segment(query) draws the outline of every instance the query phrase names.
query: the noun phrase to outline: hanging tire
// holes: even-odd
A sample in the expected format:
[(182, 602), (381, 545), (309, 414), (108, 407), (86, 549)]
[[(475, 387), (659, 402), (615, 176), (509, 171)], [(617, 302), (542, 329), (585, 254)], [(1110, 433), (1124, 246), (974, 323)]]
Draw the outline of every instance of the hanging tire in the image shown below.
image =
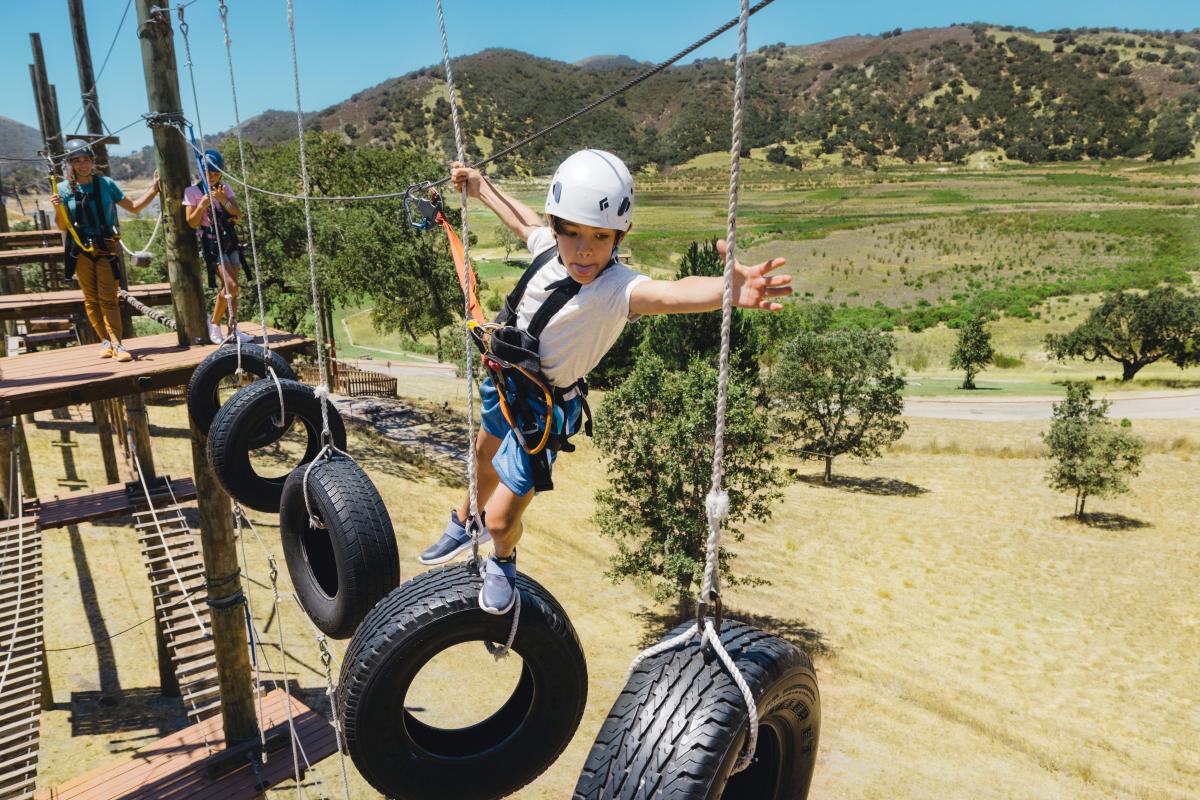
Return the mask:
[[(213, 421), (222, 404), (218, 394), (220, 385), (223, 380), (236, 374), (238, 366), (238, 347), (233, 344), (227, 344), (210, 353), (194, 370), (187, 386), (187, 404), (190, 418), (195, 428), (207, 437)], [(269, 378), (268, 366), (280, 380), (297, 378), (289, 363), (278, 352), (253, 344), (241, 344), (241, 369), (259, 378)], [(286, 418), (282, 427), (271, 422), (255, 435), (250, 445), (254, 449), (269, 445), (281, 438), (294, 420)]]
[[(730, 776), (748, 735), (748, 713), (741, 693), (710, 647), (701, 648), (700, 638), (643, 662), (631, 676), (597, 736), (573, 794), (573, 800), (624, 800), (628, 798), (665, 798), (695, 800), (798, 800), (807, 796), (815, 762), (820, 722), (819, 696), (815, 673), (808, 657), (796, 646), (737, 621), (724, 621), (720, 638), (755, 696), (760, 725), (755, 760), (744, 772)], [(696, 623), (683, 624), (665, 638), (674, 637)]]
[(280, 535), (290, 577), (300, 603), (318, 629), (332, 638), (348, 639), (371, 608), (401, 582), (398, 550), (394, 531), (383, 500), (368, 476), (352, 459), (337, 455), (314, 464), (308, 475), (308, 492), (314, 514), (326, 528), (311, 527), (305, 500), (305, 465), (295, 469), (284, 484), (280, 508)]
[[(278, 513), (284, 485), (291, 472), (273, 477), (259, 476), (249, 460), (255, 437), (280, 411), (279, 393), (275, 382), (269, 378), (257, 381), (239, 391), (221, 407), (212, 423), (207, 444), (208, 460), (216, 476), (228, 494), (243, 505), (259, 511)], [(307, 447), (299, 464), (308, 464), (322, 449), (322, 429), (321, 404), (311, 387), (297, 381), (281, 380), (285, 411), (304, 427), (307, 435)], [(339, 413), (331, 404), (329, 410), (329, 423), (334, 445), (340, 449), (346, 449), (345, 428)]]
[(515, 692), (490, 718), (464, 729), (439, 729), (420, 721), (405, 708), (405, 699), (414, 678), (435, 655), (459, 643), (483, 641), (506, 642), (514, 615), (497, 616), (481, 611), (477, 599), (482, 582), (469, 565), (461, 564), (425, 572), (395, 590), (368, 614), (349, 645), (343, 664), (337, 698), (349, 752), (360, 773), (379, 792), (397, 800), (483, 800), (508, 796), (533, 780), (554, 762), (574, 735), (586, 705), (587, 677), (585, 658), (576, 633), (561, 606), (543, 587), (522, 574), (517, 577), (521, 606), (519, 628), (511, 649), (524, 660)]

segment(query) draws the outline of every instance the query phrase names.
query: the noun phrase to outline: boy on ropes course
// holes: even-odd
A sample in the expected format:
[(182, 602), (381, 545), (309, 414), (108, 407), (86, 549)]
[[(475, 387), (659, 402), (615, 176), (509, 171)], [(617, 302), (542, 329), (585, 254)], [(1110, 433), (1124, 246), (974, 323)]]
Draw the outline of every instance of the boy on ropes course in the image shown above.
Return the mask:
[[(185, 190), (183, 201), (188, 224), (197, 231), (201, 251), (207, 267), (209, 289), (216, 289), (216, 275), (221, 277), (221, 289), (217, 292), (213, 310), (208, 326), (210, 340), (216, 345), (225, 340), (219, 324), (227, 311), (235, 320), (238, 292), (238, 270), (246, 267), (235, 224), (241, 218), (241, 210), (237, 203), (232, 188), (221, 181), (224, 159), (216, 149), (207, 149), (204, 154), (203, 163), (206, 175)], [(252, 337), (238, 330), (237, 337), (243, 341), (250, 341)], [(216, 203), (215, 220), (212, 205), (213, 199)], [(229, 296), (227, 309), (226, 292)]]
[[(586, 406), (586, 377), (613, 345), (626, 325), (644, 315), (707, 312), (722, 308), (723, 277), (690, 276), (676, 280), (652, 280), (619, 262), (618, 245), (631, 228), (634, 191), (632, 176), (623, 162), (611, 153), (592, 149), (575, 152), (558, 167), (547, 193), (544, 222), (533, 210), (487, 181), (478, 170), (455, 162), (451, 176), (455, 187), (480, 201), (526, 242), (534, 260), (508, 298), (495, 323), (471, 324), (489, 376), (480, 385), (483, 424), (475, 444), (479, 467), (478, 488), (481, 505), (486, 504), (479, 541), (493, 540), (493, 554), (486, 561), (479, 606), (492, 614), (506, 614), (515, 602), (516, 546), (523, 532), (521, 518), (536, 492), (552, 490), (551, 471), (557, 450), (572, 451), (569, 439), (578, 429)], [(736, 265), (732, 300), (735, 307), (780, 311), (776, 298), (792, 294), (790, 275), (768, 275), (786, 262), (772, 259), (754, 266)], [(464, 523), (470, 513), (468, 496), (452, 514), (443, 536), (418, 557), (423, 565), (443, 564), (471, 547), (471, 536)], [(726, 243), (718, 240), (718, 248), (723, 256)]]
[(136, 201), (129, 200), (116, 182), (106, 176), (94, 174), (94, 154), (89, 144), (80, 138), (66, 141), (68, 168), (68, 183), (59, 187), (52, 177), (56, 191), (51, 197), (58, 229), (71, 234), (67, 259), (67, 279), (75, 274), (84, 296), (85, 312), (101, 343), (99, 358), (114, 358), (121, 363), (131, 361), (133, 357), (122, 345), (122, 322), (118, 302), (119, 277), (117, 259), (120, 252), (116, 205), (135, 214), (147, 207), (159, 191), (157, 170), (151, 187)]

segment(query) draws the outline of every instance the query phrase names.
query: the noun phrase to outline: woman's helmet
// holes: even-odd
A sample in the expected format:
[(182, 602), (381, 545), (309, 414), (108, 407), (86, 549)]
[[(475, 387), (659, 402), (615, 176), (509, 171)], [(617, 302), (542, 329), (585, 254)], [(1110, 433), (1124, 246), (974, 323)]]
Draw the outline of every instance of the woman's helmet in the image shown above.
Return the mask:
[(76, 138), (66, 141), (64, 146), (65, 150), (65, 156), (67, 160), (82, 157), (94, 158), (94, 152), (90, 144), (85, 140)]
[(205, 151), (203, 162), (206, 170), (215, 170), (219, 171), (224, 169), (224, 160), (221, 154), (216, 149), (209, 149)]
[(589, 149), (574, 153), (558, 167), (551, 182), (545, 205), (545, 213), (563, 220), (594, 227), (612, 229), (624, 232), (631, 228), (633, 199), (633, 179), (627, 167), (617, 156), (603, 150)]

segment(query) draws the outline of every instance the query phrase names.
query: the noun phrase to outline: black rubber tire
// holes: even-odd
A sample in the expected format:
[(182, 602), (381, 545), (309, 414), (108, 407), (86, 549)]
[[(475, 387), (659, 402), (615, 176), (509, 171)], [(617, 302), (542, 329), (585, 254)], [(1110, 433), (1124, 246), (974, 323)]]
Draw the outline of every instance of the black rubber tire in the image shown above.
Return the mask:
[(471, 727), (453, 730), (434, 728), (416, 719), (405, 707), (405, 698), (414, 677), (438, 653), (460, 643), (478, 641), (506, 642), (514, 615), (489, 615), (477, 606), (481, 580), (470, 566), (460, 563), (423, 573), (392, 592), (371, 611), (352, 639), (343, 663), (337, 697), (349, 752), (360, 773), (378, 792), (397, 800), (483, 800), (511, 795), (546, 770), (564, 750), (576, 731), (586, 703), (588, 683), (585, 658), (576, 633), (561, 606), (543, 587), (522, 574), (516, 579), (522, 606), (513, 651), (523, 659), (522, 673), (512, 696), (493, 716)]
[[(573, 800), (609, 800), (641, 798), (676, 800), (801, 800), (807, 796), (815, 763), (820, 723), (820, 706), (816, 677), (809, 658), (796, 646), (740, 622), (724, 621), (720, 638), (753, 692), (761, 725), (754, 763), (742, 773), (729, 777), (748, 736), (748, 716), (742, 695), (710, 646), (702, 649), (697, 636), (686, 645), (644, 661), (630, 677), (596, 738), (573, 795)], [(695, 625), (689, 621), (664, 638), (670, 638)]]
[[(260, 511), (278, 513), (284, 485), (291, 472), (275, 477), (259, 476), (250, 461), (251, 442), (258, 431), (280, 412), (277, 385), (270, 378), (256, 381), (238, 392), (221, 407), (213, 421), (207, 443), (208, 460), (216, 476), (228, 494), (244, 506)], [(307, 464), (320, 452), (322, 427), (320, 402), (311, 387), (297, 381), (281, 380), (280, 384), (284, 398), (284, 409), (306, 428), (307, 446), (300, 464)], [(340, 449), (346, 449), (346, 434), (343, 422), (335, 407), (329, 406), (329, 423), (334, 445)]]
[[(221, 381), (236, 374), (238, 363), (237, 345), (227, 344), (210, 353), (194, 370), (187, 386), (187, 404), (190, 418), (195, 428), (203, 435), (207, 436), (213, 421), (221, 405), (218, 393)], [(241, 361), (243, 370), (260, 378), (269, 378), (268, 367), (272, 368), (279, 379), (297, 380), (296, 375), (287, 361), (277, 352), (258, 345), (244, 343), (241, 347)], [(274, 424), (269, 424), (252, 438), (251, 447), (257, 449), (277, 441), (292, 423), (292, 419), (285, 419), (284, 427)]]
[(368, 476), (354, 461), (339, 454), (314, 464), (308, 476), (308, 491), (314, 515), (327, 527), (321, 530), (310, 525), (304, 494), (305, 466), (295, 469), (284, 484), (280, 508), (280, 535), (290, 577), (298, 599), (317, 628), (334, 639), (348, 639), (371, 608), (400, 583), (400, 564), (395, 534), (383, 500)]

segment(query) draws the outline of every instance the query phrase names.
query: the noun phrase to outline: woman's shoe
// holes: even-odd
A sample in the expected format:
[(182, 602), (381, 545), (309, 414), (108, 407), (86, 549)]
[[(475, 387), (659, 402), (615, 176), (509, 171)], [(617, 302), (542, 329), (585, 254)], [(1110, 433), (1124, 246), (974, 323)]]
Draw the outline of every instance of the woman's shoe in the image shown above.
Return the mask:
[(113, 350), (110, 342), (106, 340), (101, 343), (100, 348), (101, 346), (99, 357), (103, 359), (113, 357)]
[(117, 344), (113, 349), (113, 356), (115, 360), (122, 363), (126, 363), (133, 360), (133, 356), (124, 348), (122, 344)]
[(222, 344), (225, 338), (221, 331), (221, 326), (210, 321), (208, 324), (208, 330), (210, 341), (214, 344)]

